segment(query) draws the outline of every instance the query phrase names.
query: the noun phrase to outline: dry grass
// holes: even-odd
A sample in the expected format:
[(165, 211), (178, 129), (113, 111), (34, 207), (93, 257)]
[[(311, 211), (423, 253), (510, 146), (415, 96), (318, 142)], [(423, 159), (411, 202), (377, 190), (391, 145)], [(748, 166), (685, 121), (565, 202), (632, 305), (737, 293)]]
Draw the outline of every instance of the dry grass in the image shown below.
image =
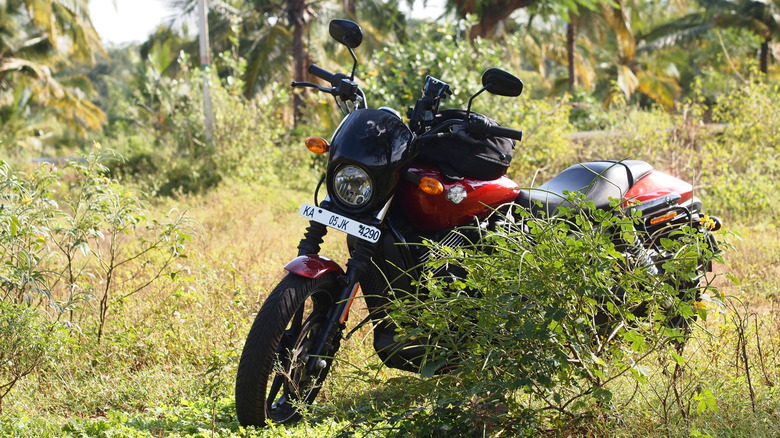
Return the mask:
[[(673, 363), (658, 363), (647, 384), (637, 387), (631, 382), (614, 393), (623, 395), (628, 404), (618, 413), (606, 420), (622, 436), (637, 436), (645, 433), (684, 436), (696, 431), (714, 436), (725, 433), (736, 436), (770, 436), (780, 425), (780, 405), (775, 388), (780, 379), (780, 321), (777, 315), (780, 283), (780, 236), (772, 225), (727, 223), (727, 228), (737, 232), (742, 238), (729, 237), (735, 249), (726, 254), (727, 265), (715, 267), (715, 284), (725, 298), (724, 314), (713, 308), (711, 316), (696, 332), (696, 338), (686, 348), (684, 370), (675, 376)], [(232, 314), (239, 326), (221, 344), (239, 348), (257, 305), (277, 282), (285, 263), (295, 256), (295, 248), (307, 222), (296, 214), (300, 203), (310, 201), (309, 194), (288, 190), (259, 190), (237, 184), (224, 187), (203, 197), (178, 200), (181, 204), (193, 203), (191, 214), (203, 223), (203, 234), (195, 243), (201, 268), (199, 280), (214, 298), (210, 312), (229, 317), (215, 309), (238, 294), (244, 304), (241, 312)], [(370, 348), (370, 331), (365, 327), (341, 348), (337, 365), (320, 400), (323, 405), (335, 404), (346, 411), (335, 413), (340, 418), (347, 417), (378, 390), (382, 380), (403, 374), (382, 367)], [(343, 234), (331, 233), (322, 252), (338, 261), (346, 258)], [(361, 301), (350, 323), (350, 328), (362, 319), (365, 311)], [(704, 394), (712, 392), (716, 405), (708, 408)], [(595, 423), (585, 429), (601, 430), (602, 425)], [(739, 281), (735, 284), (726, 277), (727, 272)]]
[[(190, 245), (192, 251), (176, 279), (165, 279), (116, 305), (116, 313), (109, 319), (106, 340), (102, 345), (83, 344), (38, 376), (25, 382), (12, 395), (8, 405), (12, 414), (36, 413), (56, 423), (73, 416), (105, 418), (112, 411), (134, 412), (141, 417), (162, 406), (180, 406), (183, 400), (203, 400), (221, 408), (223, 415), (232, 419), (231, 400), (235, 367), (244, 339), (259, 305), (283, 274), (283, 266), (296, 255), (296, 247), (307, 223), (297, 212), (301, 202), (311, 202), (311, 194), (293, 190), (228, 183), (207, 194), (165, 201), (158, 209), (189, 209), (189, 214), (203, 225)], [(657, 363), (646, 385), (637, 387), (628, 379), (613, 391), (623, 402), (582, 427), (583, 434), (611, 429), (618, 436), (672, 435), (689, 436), (694, 430), (714, 436), (773, 436), (780, 427), (780, 403), (776, 388), (780, 380), (780, 302), (780, 239), (776, 227), (758, 224), (729, 224), (725, 226), (740, 233), (742, 240), (731, 239), (736, 249), (725, 256), (729, 265), (716, 267), (717, 285), (726, 299), (726, 313), (713, 312), (686, 349), (684, 372), (675, 376), (672, 363)], [(369, 327), (365, 327), (343, 344), (337, 362), (319, 403), (335, 410), (325, 410), (339, 419), (360, 417), (364, 407), (382, 394), (382, 381), (404, 374), (383, 368), (372, 351)], [(343, 234), (333, 232), (327, 239), (322, 253), (340, 262), (347, 258)], [(350, 329), (362, 319), (366, 310), (359, 300), (349, 324)], [(712, 391), (717, 407), (698, 408), (707, 390)], [(727, 280), (723, 273), (729, 272), (740, 281), (735, 285)]]

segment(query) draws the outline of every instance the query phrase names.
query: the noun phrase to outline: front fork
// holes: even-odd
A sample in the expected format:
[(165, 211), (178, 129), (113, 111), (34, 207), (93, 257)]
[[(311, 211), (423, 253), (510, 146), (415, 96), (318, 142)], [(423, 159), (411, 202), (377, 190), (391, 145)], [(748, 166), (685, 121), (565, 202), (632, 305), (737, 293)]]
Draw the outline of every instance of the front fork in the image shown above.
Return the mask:
[[(352, 304), (354, 300), (362, 278), (365, 272), (369, 269), (372, 258), (376, 250), (375, 245), (362, 239), (358, 239), (347, 264), (347, 269), (345, 274), (339, 276), (339, 284), (341, 288), (334, 296), (334, 307), (327, 317), (324, 329), (320, 333), (307, 364), (307, 371), (314, 372), (322, 366), (321, 358), (330, 354), (330, 347), (340, 340)], [(298, 256), (302, 257), (318, 255), (324, 237), (327, 233), (327, 226), (311, 221), (298, 247)], [(321, 275), (326, 272), (321, 271), (313, 275)]]

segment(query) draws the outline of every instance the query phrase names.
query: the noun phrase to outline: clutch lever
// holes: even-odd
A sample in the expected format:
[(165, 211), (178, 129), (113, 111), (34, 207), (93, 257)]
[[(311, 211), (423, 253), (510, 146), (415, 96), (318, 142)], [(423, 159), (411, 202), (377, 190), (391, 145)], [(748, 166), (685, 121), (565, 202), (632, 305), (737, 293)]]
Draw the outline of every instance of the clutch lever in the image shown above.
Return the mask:
[(309, 82), (302, 82), (292, 81), (291, 86), (294, 87), (302, 87), (315, 88), (322, 92), (330, 94), (336, 94), (336, 90), (332, 88), (326, 88), (316, 84)]

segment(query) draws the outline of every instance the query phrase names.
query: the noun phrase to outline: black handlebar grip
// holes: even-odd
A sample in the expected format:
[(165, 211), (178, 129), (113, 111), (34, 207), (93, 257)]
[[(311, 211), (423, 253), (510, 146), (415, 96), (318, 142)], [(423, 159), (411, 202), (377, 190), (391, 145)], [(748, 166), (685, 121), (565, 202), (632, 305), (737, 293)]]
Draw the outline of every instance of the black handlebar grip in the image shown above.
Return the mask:
[(502, 137), (510, 138), (521, 142), (523, 135), (523, 131), (499, 126), (488, 126), (486, 132), (491, 135)]
[(334, 74), (314, 64), (313, 64), (308, 67), (308, 72), (332, 84), (333, 86), (334, 78)]

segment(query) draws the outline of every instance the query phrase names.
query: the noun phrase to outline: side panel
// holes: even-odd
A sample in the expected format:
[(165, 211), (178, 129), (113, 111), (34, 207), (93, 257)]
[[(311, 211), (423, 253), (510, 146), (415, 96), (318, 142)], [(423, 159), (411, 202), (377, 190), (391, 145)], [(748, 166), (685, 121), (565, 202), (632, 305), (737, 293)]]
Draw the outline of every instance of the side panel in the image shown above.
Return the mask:
[(304, 277), (314, 279), (328, 273), (333, 272), (339, 275), (344, 275), (343, 269), (335, 262), (325, 257), (317, 255), (304, 255), (296, 258), (288, 263), (284, 268), (289, 272)]
[[(503, 177), (489, 181), (466, 178), (460, 181), (452, 181), (444, 178), (438, 168), (434, 166), (415, 165), (407, 171), (420, 177), (428, 177), (436, 179), (441, 182), (444, 188), (444, 192), (437, 195), (426, 194), (416, 185), (407, 181), (400, 181), (397, 197), (403, 207), (405, 214), (418, 229), (424, 231), (438, 230), (467, 224), (472, 221), (474, 217), (483, 218), (490, 214), (493, 210), (501, 205), (514, 201), (520, 190), (519, 186), (509, 178)], [(456, 204), (447, 199), (447, 191), (459, 188), (465, 190), (466, 198)]]
[(661, 172), (654, 171), (642, 178), (626, 193), (625, 198), (628, 201), (637, 200), (641, 202), (645, 202), (672, 194), (679, 194), (681, 197), (678, 203), (681, 204), (692, 199), (693, 195), (693, 186), (685, 181)]

